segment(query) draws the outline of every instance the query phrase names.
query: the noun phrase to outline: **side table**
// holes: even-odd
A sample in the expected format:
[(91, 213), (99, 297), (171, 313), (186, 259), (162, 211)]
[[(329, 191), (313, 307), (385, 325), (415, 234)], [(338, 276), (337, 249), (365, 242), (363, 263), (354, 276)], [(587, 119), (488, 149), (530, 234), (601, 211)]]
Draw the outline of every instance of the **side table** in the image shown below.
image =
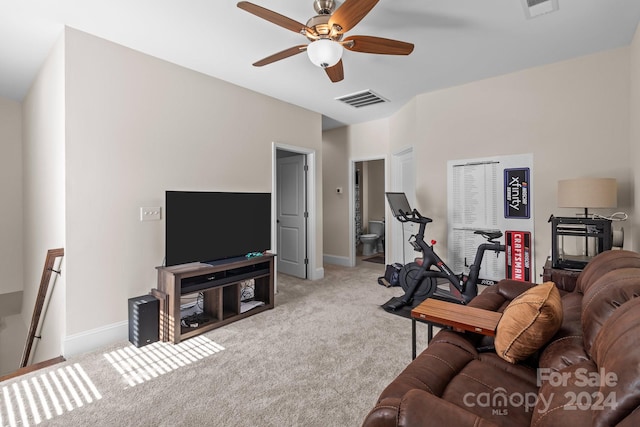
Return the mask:
[(412, 358), (415, 359), (416, 355), (416, 322), (419, 321), (428, 324), (428, 342), (433, 338), (433, 326), (438, 325), (452, 328), (456, 330), (475, 332), (484, 335), (491, 336), (495, 336), (495, 332), (502, 313), (467, 306), (430, 298), (420, 304), (411, 310), (412, 330)]

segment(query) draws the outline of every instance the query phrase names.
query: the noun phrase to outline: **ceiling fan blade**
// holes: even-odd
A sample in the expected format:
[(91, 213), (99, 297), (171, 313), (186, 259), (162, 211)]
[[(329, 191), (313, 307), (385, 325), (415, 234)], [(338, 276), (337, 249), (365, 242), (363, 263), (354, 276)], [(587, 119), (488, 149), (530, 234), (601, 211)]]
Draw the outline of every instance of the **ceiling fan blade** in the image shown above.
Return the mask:
[(307, 46), (305, 45), (299, 45), (284, 50), (269, 56), (261, 60), (254, 63), (253, 66), (260, 67), (289, 57), (300, 53), (306, 50)]
[(343, 80), (344, 79), (344, 75), (342, 59), (338, 63), (331, 67), (329, 67), (325, 68), (325, 71), (328, 76), (333, 83), (338, 82)]
[(292, 19), (262, 7), (246, 1), (237, 2), (237, 7), (275, 24), (291, 31), (304, 34), (307, 31), (315, 34), (315, 31), (307, 27), (307, 26)]
[(337, 25), (341, 27), (340, 34), (347, 32), (363, 19), (380, 0), (347, 0), (337, 8), (330, 18), (328, 23), (330, 27)]
[(408, 55), (414, 50), (414, 44), (385, 38), (369, 36), (349, 36), (342, 43), (346, 49), (357, 52), (377, 54), (400, 55)]

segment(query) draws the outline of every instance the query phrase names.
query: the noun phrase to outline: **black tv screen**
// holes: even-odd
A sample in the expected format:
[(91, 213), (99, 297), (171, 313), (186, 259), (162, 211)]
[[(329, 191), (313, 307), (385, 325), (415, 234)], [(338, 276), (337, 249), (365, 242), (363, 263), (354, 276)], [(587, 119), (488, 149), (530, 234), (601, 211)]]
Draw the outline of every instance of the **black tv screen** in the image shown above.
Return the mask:
[(271, 193), (202, 192), (192, 191), (166, 191), (165, 219), (166, 227), (166, 259), (164, 263), (168, 266), (196, 262), (210, 262), (225, 259), (244, 256), (252, 252), (262, 252), (271, 248)]

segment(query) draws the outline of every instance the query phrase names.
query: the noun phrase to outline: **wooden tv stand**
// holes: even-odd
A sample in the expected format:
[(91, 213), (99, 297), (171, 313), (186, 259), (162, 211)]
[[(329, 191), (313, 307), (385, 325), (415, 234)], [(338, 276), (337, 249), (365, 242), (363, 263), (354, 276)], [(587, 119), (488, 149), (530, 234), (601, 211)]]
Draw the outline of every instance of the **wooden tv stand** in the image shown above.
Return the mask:
[[(156, 267), (158, 274), (158, 294), (167, 296), (160, 309), (160, 340), (174, 343), (258, 313), (274, 307), (274, 254), (266, 254), (258, 257), (227, 260), (212, 264), (194, 263), (165, 267)], [(201, 293), (203, 294), (203, 314), (207, 317), (207, 321), (195, 327), (181, 326), (181, 297), (185, 295)], [(254, 300), (265, 304), (241, 313), (241, 291), (243, 282), (254, 279)]]

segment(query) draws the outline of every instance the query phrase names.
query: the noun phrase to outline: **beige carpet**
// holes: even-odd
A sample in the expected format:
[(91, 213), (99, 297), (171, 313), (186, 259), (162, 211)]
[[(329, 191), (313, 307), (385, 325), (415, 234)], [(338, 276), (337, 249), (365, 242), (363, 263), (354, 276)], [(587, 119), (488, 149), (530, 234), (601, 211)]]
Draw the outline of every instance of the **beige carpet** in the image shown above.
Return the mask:
[[(401, 288), (386, 288), (377, 284), (375, 279), (383, 273), (383, 266), (363, 262), (356, 268), (325, 266), (325, 279), (318, 281), (305, 281), (279, 275), (275, 308), (175, 345), (157, 343), (138, 349), (126, 342), (69, 360), (63, 364), (19, 378), (0, 383), (0, 425), (115, 426), (359, 426), (383, 389), (411, 360), (411, 321), (386, 313), (379, 306), (393, 296), (401, 295)], [(426, 326), (419, 325), (419, 346), (426, 344)]]

